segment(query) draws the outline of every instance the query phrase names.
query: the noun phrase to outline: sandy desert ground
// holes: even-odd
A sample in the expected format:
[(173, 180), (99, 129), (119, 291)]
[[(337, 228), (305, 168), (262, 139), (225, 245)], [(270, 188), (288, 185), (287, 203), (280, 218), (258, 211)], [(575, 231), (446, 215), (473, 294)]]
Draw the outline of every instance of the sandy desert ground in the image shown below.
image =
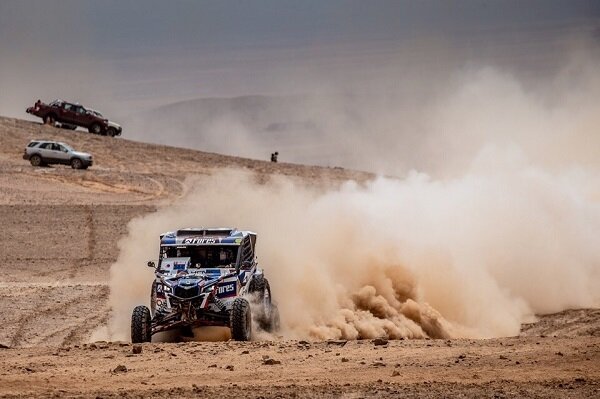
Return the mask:
[[(260, 177), (279, 173), (309, 184), (333, 185), (348, 179), (365, 181), (370, 174), (337, 168), (325, 168), (259, 161), (91, 135), (84, 132), (71, 132), (9, 118), (0, 118), (0, 257), (0, 397), (211, 397), (347, 397), (600, 397), (600, 309), (572, 310), (540, 317), (537, 323), (523, 325), (521, 337), (484, 340), (404, 340), (375, 342), (371, 340), (310, 342), (286, 340), (247, 343), (227, 342), (152, 343), (136, 347), (124, 342), (89, 342), (93, 331), (108, 321), (109, 269), (118, 256), (117, 241), (125, 234), (128, 221), (186, 194), (186, 176), (211, 173), (219, 168), (236, 168), (253, 171)], [(85, 172), (61, 166), (34, 168), (21, 158), (25, 144), (33, 138), (59, 139), (94, 154), (96, 164)]]

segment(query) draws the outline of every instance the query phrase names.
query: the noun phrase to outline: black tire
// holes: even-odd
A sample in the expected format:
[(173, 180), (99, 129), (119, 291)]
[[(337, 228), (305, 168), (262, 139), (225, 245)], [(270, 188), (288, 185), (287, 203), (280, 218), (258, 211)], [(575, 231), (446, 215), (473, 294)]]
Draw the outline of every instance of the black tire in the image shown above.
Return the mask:
[(250, 281), (248, 289), (249, 293), (252, 294), (257, 301), (260, 308), (260, 312), (257, 318), (260, 328), (268, 332), (272, 331), (274, 327), (273, 322), (273, 314), (274, 304), (273, 306), (269, 281), (261, 274), (257, 275)]
[(102, 134), (103, 132), (101, 125), (94, 123), (96, 124), (92, 124), (88, 130), (90, 133), (97, 134)]
[(157, 295), (156, 291), (157, 283), (155, 280), (152, 284), (151, 290), (150, 307), (151, 313), (153, 317), (156, 315), (156, 305)]
[(54, 126), (56, 121), (56, 118), (54, 114), (48, 114), (43, 117), (43, 120), (44, 124), (48, 124), (49, 125)]
[(114, 137), (118, 134), (117, 133), (116, 129), (112, 128), (108, 128), (106, 132), (106, 134), (110, 137)]
[(145, 306), (136, 306), (133, 311), (132, 315), (131, 324), (131, 337), (132, 343), (138, 343), (151, 342), (151, 317), (150, 310)]
[(237, 341), (249, 341), (251, 337), (252, 325), (251, 311), (249, 302), (243, 298), (236, 298), (233, 303), (230, 315), (230, 326), (232, 338)]
[(84, 167), (82, 160), (78, 158), (72, 158), (70, 164), (71, 162), (71, 167), (74, 169), (83, 169)]
[(43, 161), (40, 155), (34, 155), (30, 157), (30, 162), (32, 166), (38, 167), (43, 165)]
[(271, 313), (271, 317), (269, 327), (266, 331), (271, 332), (278, 331), (280, 328), (280, 317), (278, 308), (276, 304), (272, 304)]

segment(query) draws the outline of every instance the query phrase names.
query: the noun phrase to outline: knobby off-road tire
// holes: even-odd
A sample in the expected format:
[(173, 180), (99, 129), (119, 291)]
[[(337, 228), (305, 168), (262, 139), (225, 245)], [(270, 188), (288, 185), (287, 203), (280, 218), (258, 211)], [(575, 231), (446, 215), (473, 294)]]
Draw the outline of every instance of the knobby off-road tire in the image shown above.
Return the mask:
[[(279, 323), (279, 315), (276, 307), (272, 302), (271, 292), (269, 282), (262, 274), (261, 275), (257, 275), (250, 281), (248, 291), (255, 296), (258, 302), (261, 307), (261, 311), (257, 318), (260, 328), (265, 331), (270, 332), (276, 330)], [(276, 315), (277, 320), (273, 319)]]
[(32, 166), (38, 167), (43, 165), (43, 162), (41, 156), (37, 155), (34, 155), (30, 157), (30, 162)]
[(150, 310), (145, 306), (136, 306), (133, 311), (132, 315), (131, 324), (131, 337), (132, 343), (138, 343), (151, 342), (151, 317)]
[(156, 291), (157, 287), (157, 283), (155, 280), (152, 284), (151, 290), (150, 301), (150, 308), (152, 316), (156, 316), (156, 309), (157, 293)]
[(250, 306), (249, 302), (243, 298), (237, 298), (233, 301), (230, 317), (230, 326), (232, 338), (237, 341), (250, 341), (252, 328), (251, 327), (252, 322)]

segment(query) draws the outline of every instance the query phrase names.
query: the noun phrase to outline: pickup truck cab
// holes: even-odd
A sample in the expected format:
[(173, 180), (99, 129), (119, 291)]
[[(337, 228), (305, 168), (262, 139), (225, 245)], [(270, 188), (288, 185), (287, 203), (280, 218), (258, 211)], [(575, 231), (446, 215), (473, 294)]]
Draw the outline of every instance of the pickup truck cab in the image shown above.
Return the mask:
[(79, 104), (59, 100), (55, 100), (48, 104), (46, 104), (40, 100), (37, 100), (34, 106), (26, 109), (27, 113), (40, 117), (47, 124), (54, 126), (59, 123), (62, 127), (75, 130), (77, 126), (85, 128), (91, 133), (111, 136), (112, 137), (121, 135), (122, 131), (121, 126), (104, 118), (98, 111), (89, 110)]

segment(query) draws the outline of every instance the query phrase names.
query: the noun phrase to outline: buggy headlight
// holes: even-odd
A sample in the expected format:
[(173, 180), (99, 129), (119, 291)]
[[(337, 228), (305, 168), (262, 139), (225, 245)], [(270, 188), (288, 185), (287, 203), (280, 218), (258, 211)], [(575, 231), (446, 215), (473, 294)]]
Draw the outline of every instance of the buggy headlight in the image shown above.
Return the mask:
[(170, 286), (165, 284), (163, 286), (163, 290), (164, 292), (168, 292), (168, 293), (172, 292), (172, 290)]

